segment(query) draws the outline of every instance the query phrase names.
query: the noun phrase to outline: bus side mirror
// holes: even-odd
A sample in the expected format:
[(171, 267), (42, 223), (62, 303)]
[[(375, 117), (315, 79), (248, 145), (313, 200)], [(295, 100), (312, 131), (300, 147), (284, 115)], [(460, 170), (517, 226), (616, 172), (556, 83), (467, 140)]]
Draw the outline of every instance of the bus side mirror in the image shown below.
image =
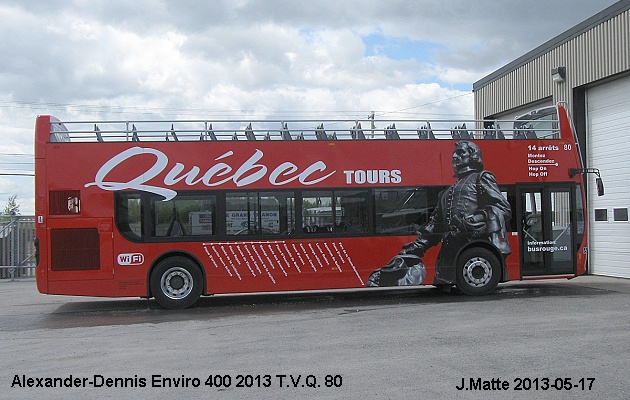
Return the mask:
[(582, 173), (586, 174), (591, 173), (596, 174), (597, 178), (596, 179), (597, 192), (598, 196), (604, 196), (604, 186), (603, 181), (601, 178), (599, 170), (595, 168), (587, 168), (583, 169), (575, 168), (569, 168), (569, 177), (574, 178), (577, 174)]
[(598, 177), (596, 180), (597, 192), (598, 196), (603, 196), (604, 194), (604, 185), (602, 179)]

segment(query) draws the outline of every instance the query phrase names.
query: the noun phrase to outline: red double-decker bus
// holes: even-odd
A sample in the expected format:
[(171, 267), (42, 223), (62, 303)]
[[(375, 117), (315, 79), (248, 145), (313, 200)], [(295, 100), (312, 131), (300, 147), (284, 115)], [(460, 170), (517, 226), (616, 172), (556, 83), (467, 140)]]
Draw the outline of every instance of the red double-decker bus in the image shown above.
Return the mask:
[(198, 120), (174, 121), (62, 121), (50, 116), (38, 116), (35, 130), (37, 283), (40, 293), (116, 297), (153, 297), (165, 308), (183, 308), (193, 305), (201, 295), (231, 293), (395, 286), (435, 285), (449, 290), (453, 285), (466, 294), (488, 294), (501, 282), (539, 278), (571, 278), (586, 272), (587, 246), (583, 170), (571, 122), (563, 104), (538, 110), (513, 121), (325, 120), (268, 121)]

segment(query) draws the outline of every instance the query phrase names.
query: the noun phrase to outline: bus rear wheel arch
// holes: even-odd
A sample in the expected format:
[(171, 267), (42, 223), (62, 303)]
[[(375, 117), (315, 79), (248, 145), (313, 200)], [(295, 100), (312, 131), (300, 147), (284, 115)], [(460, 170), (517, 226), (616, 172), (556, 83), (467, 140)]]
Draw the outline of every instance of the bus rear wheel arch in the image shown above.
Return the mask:
[(171, 309), (183, 309), (194, 305), (200, 297), (203, 291), (203, 275), (198, 265), (193, 261), (186, 257), (180, 256), (172, 256), (161, 260), (151, 272), (149, 281), (151, 293), (155, 299), (161, 306)]
[(456, 285), (459, 290), (469, 295), (483, 295), (491, 293), (497, 286), (501, 279), (502, 271), (502, 266), (498, 257), (491, 251), (482, 247), (474, 247), (466, 250), (461, 253), (457, 260), (456, 269)]

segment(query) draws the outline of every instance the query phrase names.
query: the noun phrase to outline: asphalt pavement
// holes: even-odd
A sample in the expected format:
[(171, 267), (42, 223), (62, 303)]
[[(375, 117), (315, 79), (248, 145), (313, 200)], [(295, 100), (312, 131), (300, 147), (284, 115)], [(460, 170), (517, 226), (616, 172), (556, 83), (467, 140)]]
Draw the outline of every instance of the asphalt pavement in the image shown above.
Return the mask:
[(630, 279), (586, 276), (570, 280), (529, 281), (501, 284), (496, 292), (484, 297), (471, 297), (455, 291), (448, 294), (427, 286), (417, 289), (374, 289), (216, 296), (202, 299), (196, 307), (185, 310), (165, 310), (151, 300), (54, 296), (38, 294), (34, 280), (0, 281), (0, 399), (101, 399), (181, 399), (406, 399), (630, 399)]

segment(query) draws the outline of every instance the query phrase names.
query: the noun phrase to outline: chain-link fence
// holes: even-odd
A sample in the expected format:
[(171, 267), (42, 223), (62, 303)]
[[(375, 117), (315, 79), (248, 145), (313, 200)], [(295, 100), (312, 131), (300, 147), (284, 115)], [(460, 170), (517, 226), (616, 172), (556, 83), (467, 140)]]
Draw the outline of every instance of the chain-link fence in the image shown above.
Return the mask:
[(35, 220), (33, 216), (0, 216), (0, 279), (12, 279), (23, 277), (31, 277), (35, 276), (35, 248), (34, 244), (35, 230)]

